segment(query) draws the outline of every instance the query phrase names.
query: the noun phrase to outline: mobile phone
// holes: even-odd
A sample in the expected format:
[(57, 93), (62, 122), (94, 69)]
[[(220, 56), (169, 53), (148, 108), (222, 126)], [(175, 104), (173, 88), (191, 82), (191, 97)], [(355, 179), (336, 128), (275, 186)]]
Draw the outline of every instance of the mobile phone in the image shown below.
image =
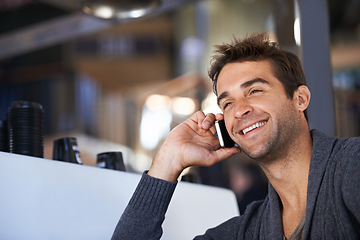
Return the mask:
[(235, 146), (235, 143), (231, 138), (229, 134), (226, 129), (224, 120), (218, 120), (220, 121), (215, 121), (215, 125), (217, 133), (217, 136), (219, 140), (221, 148), (230, 148)]

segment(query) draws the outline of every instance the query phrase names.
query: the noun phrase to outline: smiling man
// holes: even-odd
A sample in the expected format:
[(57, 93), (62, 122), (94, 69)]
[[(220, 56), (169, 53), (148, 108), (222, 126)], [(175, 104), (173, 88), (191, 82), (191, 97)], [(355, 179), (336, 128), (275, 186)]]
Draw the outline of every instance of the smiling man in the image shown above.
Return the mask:
[[(265, 33), (251, 36), (243, 40), (234, 39), (233, 43), (218, 46), (209, 72), (222, 114), (205, 114), (200, 111), (172, 130), (155, 156), (150, 170), (144, 173), (138, 187), (115, 229), (113, 239), (160, 239), (162, 232), (161, 225), (179, 176), (184, 169), (190, 166), (210, 166), (242, 151), (259, 164), (269, 179), (269, 193), (265, 200), (251, 203), (243, 215), (234, 218), (208, 231), (194, 239), (360, 239), (360, 138), (337, 139), (328, 137), (315, 130), (310, 131), (307, 121), (306, 110), (310, 101), (310, 92), (307, 87), (300, 61), (296, 55), (279, 49), (277, 45), (269, 40)], [(217, 139), (214, 121), (224, 119), (229, 134), (239, 147), (221, 148)]]

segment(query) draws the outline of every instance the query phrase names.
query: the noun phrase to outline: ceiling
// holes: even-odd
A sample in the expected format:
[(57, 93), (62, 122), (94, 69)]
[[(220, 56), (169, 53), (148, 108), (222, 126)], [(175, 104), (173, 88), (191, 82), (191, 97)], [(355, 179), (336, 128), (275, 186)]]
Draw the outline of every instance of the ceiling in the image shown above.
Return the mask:
[[(87, 35), (112, 26), (116, 24), (124, 24), (135, 19), (115, 20), (104, 20), (87, 15), (81, 12), (78, 7), (79, 0), (0, 0), (0, 60), (16, 56), (31, 51), (58, 43), (64, 42), (82, 36)], [(145, 17), (149, 17), (169, 12), (191, 1), (189, 0), (162, 0), (162, 5)]]
[[(122, 20), (112, 21), (99, 19), (86, 15), (78, 10), (79, 0), (0, 0), (0, 60), (12, 57), (54, 44), (63, 42), (107, 28), (116, 24), (124, 24), (130, 20)], [(350, 37), (353, 35), (359, 35), (360, 23), (360, 0), (328, 0), (330, 20), (331, 33), (343, 36), (345, 34)], [(163, 3), (151, 16), (171, 11), (186, 3), (194, 1), (188, 0), (162, 0)]]

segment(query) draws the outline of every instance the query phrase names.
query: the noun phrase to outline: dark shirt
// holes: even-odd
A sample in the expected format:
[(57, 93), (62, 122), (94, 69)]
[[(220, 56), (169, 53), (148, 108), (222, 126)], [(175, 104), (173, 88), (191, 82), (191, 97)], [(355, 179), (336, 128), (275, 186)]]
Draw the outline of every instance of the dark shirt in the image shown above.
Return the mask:
[[(305, 239), (360, 239), (360, 138), (348, 138), (340, 139), (327, 137), (316, 130), (312, 130), (313, 146), (308, 182), (306, 216), (303, 237)], [(113, 239), (160, 239), (162, 232), (161, 224), (164, 220), (166, 211), (177, 183), (172, 183), (151, 177), (144, 173), (134, 194), (123, 214), (113, 234)], [(243, 215), (235, 217), (216, 227), (208, 230), (204, 235), (195, 237), (195, 239), (223, 239), (283, 239), (281, 211), (281, 204), (278, 194), (269, 182), (268, 196), (264, 200), (251, 203)]]

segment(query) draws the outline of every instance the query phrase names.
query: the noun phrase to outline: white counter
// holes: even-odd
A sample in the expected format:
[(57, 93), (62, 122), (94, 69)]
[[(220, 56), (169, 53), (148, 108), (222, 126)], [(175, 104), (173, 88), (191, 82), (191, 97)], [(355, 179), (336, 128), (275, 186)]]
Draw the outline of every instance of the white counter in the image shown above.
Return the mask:
[[(120, 216), (127, 204), (141, 176), (138, 174), (128, 173), (89, 166), (75, 164), (0, 152), (0, 239), (17, 240), (17, 239), (58, 240), (101, 240), (110, 239)], [(238, 214), (238, 210), (235, 195), (229, 190), (196, 184), (180, 182), (169, 207), (166, 219), (163, 225), (164, 230), (163, 239), (176, 240), (192, 239), (196, 235), (204, 233), (206, 229), (213, 227)]]

